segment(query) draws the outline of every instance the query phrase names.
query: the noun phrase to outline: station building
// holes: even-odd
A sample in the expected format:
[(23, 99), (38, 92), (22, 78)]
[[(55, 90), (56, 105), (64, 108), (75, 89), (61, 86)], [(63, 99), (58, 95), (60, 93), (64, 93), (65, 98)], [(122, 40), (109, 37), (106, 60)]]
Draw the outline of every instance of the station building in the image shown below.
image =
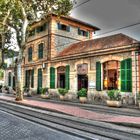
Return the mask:
[(140, 83), (139, 77), (140, 73), (139, 62), (139, 47), (140, 45), (138, 41), (134, 39), (123, 34), (117, 34), (97, 39), (93, 39), (93, 33), (101, 29), (94, 26), (79, 20), (75, 19), (71, 17), (64, 17), (58, 18), (56, 15), (52, 15), (48, 18), (32, 24), (31, 29), (25, 51), (24, 52), (24, 59), (22, 65), (22, 85), (34, 90), (38, 93), (41, 87), (48, 87), (51, 92), (57, 92), (58, 88), (68, 88), (70, 93), (75, 93), (82, 88), (86, 88), (89, 94), (95, 92), (100, 92), (113, 89), (118, 89), (122, 92), (126, 92), (134, 95), (140, 91)]

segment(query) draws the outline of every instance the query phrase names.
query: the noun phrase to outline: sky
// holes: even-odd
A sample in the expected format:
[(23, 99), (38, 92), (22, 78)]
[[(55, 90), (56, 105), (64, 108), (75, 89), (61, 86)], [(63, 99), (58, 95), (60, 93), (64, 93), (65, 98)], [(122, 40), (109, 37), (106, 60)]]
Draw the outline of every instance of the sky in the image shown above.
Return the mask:
[(140, 0), (76, 0), (77, 2), (77, 4), (75, 4), (73, 9), (71, 12), (71, 16), (80, 20), (84, 21), (93, 25), (101, 29), (102, 30), (98, 31), (94, 34), (93, 33), (93, 38), (98, 38), (114, 34), (121, 33), (125, 34), (139, 41), (140, 41)]

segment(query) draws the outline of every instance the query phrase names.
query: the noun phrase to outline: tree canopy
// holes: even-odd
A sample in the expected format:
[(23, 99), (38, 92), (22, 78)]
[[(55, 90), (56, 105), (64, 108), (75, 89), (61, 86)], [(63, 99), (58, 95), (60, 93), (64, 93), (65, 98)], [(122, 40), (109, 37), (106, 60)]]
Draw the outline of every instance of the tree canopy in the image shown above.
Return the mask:
[[(16, 99), (22, 100), (23, 98), (22, 94), (21, 75), (21, 65), (23, 56), (23, 52), (25, 48), (28, 36), (28, 31), (30, 30), (30, 26), (29, 26), (31, 23), (39, 21), (39, 20), (44, 18), (44, 19), (48, 17), (48, 15), (55, 14), (59, 16), (59, 17), (63, 15), (64, 16), (68, 15), (73, 6), (73, 2), (75, 2), (75, 0), (0, 0), (0, 22), (2, 26), (0, 29), (2, 29), (10, 31), (11, 33), (13, 32), (9, 29), (14, 29), (14, 30), (16, 34), (16, 39), (19, 49), (19, 53), (18, 58), (16, 62), (16, 67), (15, 69), (16, 73), (15, 73), (17, 89), (17, 95)], [(5, 37), (4, 33), (5, 41), (8, 37), (8, 33)], [(7, 42), (2, 41), (4, 45)]]
[(53, 13), (59, 16), (64, 15), (68, 15), (73, 6), (73, 4), (71, 0), (1, 0), (0, 3), (0, 22), (1, 22), (5, 25), (7, 25), (12, 28), (15, 29), (17, 38), (17, 40), (19, 47), (23, 47), (26, 41), (27, 35), (28, 25), (32, 22), (40, 20), (40, 18), (46, 18), (48, 15)]

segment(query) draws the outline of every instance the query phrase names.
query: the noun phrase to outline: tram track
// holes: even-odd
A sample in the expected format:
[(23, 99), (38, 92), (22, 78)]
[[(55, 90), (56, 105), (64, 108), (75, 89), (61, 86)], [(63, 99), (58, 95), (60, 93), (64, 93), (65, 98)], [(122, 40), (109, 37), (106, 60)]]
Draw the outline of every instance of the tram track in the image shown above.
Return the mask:
[(75, 117), (54, 112), (47, 111), (39, 109), (29, 107), (15, 104), (13, 103), (9, 103), (4, 101), (0, 101), (0, 110), (4, 111), (8, 113), (12, 114), (25, 119), (47, 126), (60, 131), (86, 139), (92, 140), (93, 139), (112, 140), (110, 139), (121, 140), (139, 140), (140, 134), (140, 130), (139, 132), (136, 128), (134, 132), (132, 130), (125, 127), (119, 127), (119, 126), (106, 123), (93, 121)]

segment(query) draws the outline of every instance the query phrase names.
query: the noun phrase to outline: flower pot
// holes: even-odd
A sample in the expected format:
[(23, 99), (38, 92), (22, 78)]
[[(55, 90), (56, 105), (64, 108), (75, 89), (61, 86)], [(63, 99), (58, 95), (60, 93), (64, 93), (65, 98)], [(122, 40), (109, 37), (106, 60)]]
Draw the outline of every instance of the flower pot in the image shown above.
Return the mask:
[(107, 100), (107, 105), (110, 107), (121, 107), (122, 105), (121, 101), (115, 101)]
[(49, 95), (46, 95), (42, 94), (41, 97), (43, 99), (49, 99)]
[(86, 103), (87, 101), (87, 97), (79, 97), (80, 103)]
[(60, 95), (60, 100), (63, 101), (65, 100), (63, 99), (65, 99), (63, 95)]
[(140, 108), (140, 102), (138, 102), (139, 110)]

